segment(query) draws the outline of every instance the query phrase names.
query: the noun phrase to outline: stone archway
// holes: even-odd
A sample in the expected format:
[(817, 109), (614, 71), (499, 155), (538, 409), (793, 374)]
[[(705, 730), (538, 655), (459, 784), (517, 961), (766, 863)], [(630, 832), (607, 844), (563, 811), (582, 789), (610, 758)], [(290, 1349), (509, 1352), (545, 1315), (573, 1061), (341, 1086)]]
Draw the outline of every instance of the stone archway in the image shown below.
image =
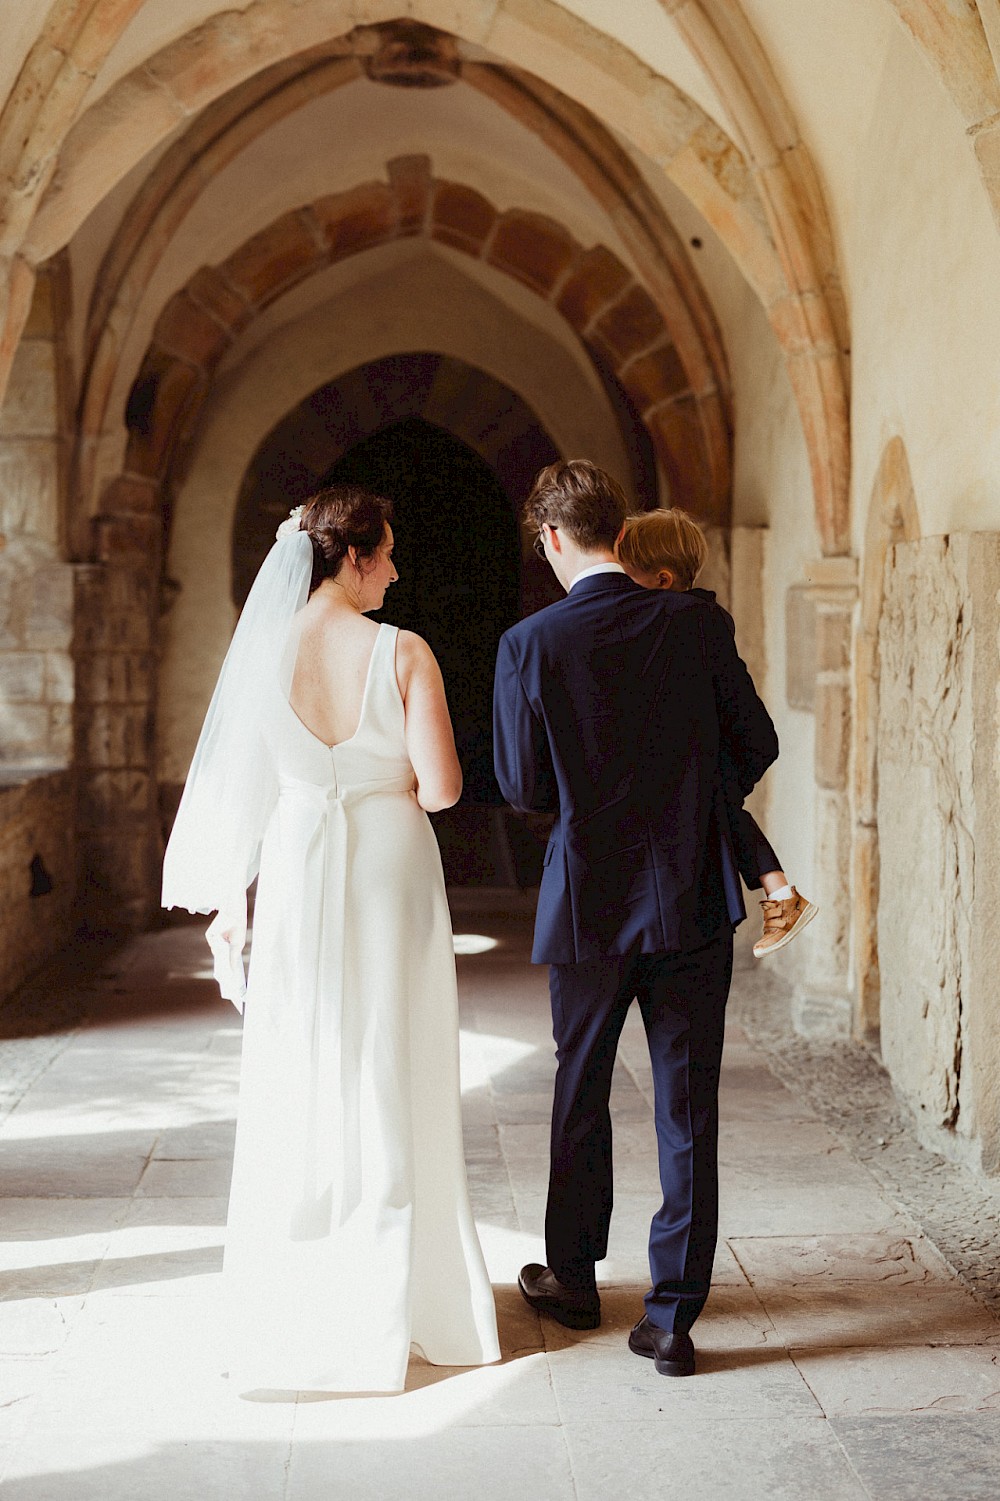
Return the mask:
[(868, 513), (861, 580), (860, 621), (855, 644), (855, 711), (853, 891), (856, 992), (855, 1034), (863, 1038), (876, 1039), (880, 1026), (880, 984), (877, 923), (879, 899), (878, 769), (877, 764), (880, 670), (879, 633), (885, 590), (886, 563), (890, 548), (896, 543), (920, 538), (920, 524), (904, 441), (897, 435), (886, 445), (874, 480)]
[[(378, 432), (415, 417), (449, 433), (479, 456), (498, 482), (514, 519), (538, 469), (562, 456), (558, 446), (527, 402), (503, 382), (455, 357), (426, 351), (384, 357), (355, 368), (313, 392), (280, 421), (260, 444), (243, 479), (234, 517), (232, 582), (234, 606), (240, 608), (279, 523), (289, 509), (315, 492), (352, 448)], [(550, 570), (539, 561), (524, 536), (518, 550), (519, 614), (529, 613), (557, 597)], [(651, 450), (633, 450), (635, 491), (647, 506), (657, 503)]]
[[(484, 14), (477, 4), (420, 0), (407, 14), (457, 44), (456, 66), (475, 71), (479, 60), (464, 61), (463, 47), (497, 43), (502, 66), (481, 68), (478, 82), (488, 86), (504, 67), (528, 68), (551, 88), (581, 93), (580, 68), (590, 78), (595, 56), (614, 61), (615, 89), (600, 96), (607, 124), (620, 130), (664, 170), (716, 228), (763, 301), (787, 356), (810, 452), (818, 519), (825, 552), (837, 554), (848, 548), (848, 429), (843, 318), (827, 220), (814, 172), (773, 72), (734, 0), (681, 0), (668, 6), (688, 46), (731, 106), (745, 156), (690, 98), (584, 19), (542, 0), (531, 15)], [(117, 81), (76, 120), (57, 90), (50, 109), (41, 111), (30, 87), (16, 105), (32, 117), (32, 130), (10, 133), (12, 180), (29, 183), (0, 251), (10, 257), (12, 297), (1, 313), (0, 358), (19, 338), (33, 266), (69, 237), (88, 211), (82, 201), (73, 204), (54, 244), (32, 235), (31, 221), (51, 186), (56, 198), (70, 180), (88, 182), (91, 204), (121, 178), (120, 156), (133, 163), (179, 125), (273, 65), (299, 57), (309, 63), (318, 48), (348, 59), (374, 56), (397, 24), (390, 6), (363, 6), (366, 24), (337, 33), (338, 17), (349, 27), (360, 18), (357, 8), (296, 6), (293, 13), (262, 0), (248, 11), (207, 18)], [(139, 3), (123, 0), (100, 39), (85, 35), (83, 51), (91, 68), (99, 65)], [(47, 37), (37, 64), (50, 70), (53, 53), (73, 73), (80, 37), (66, 27), (67, 41), (61, 53)], [(41, 138), (50, 146), (42, 164), (32, 160)], [(47, 116), (36, 137), (35, 116)]]

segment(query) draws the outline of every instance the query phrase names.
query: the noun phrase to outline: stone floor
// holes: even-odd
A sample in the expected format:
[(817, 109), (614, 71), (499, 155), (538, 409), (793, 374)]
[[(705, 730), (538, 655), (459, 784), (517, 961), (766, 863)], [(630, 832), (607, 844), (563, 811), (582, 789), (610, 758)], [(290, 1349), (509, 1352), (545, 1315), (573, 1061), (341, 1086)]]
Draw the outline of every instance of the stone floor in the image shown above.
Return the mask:
[(540, 1258), (552, 1060), (545, 974), (526, 965), (529, 925), (524, 916), (491, 914), (466, 901), (455, 919), (463, 1002), (463, 1072), (469, 1182), (497, 1296), (504, 1361), (489, 1369), (450, 1372), (412, 1361), (406, 1393), (395, 1397), (241, 1401), (228, 1390), (215, 1320), (240, 1046), (239, 1018), (214, 996), (199, 928), (180, 927), (148, 935), (104, 960), (96, 977), (78, 987), (87, 1022), (72, 1028), (71, 980), (58, 982), (63, 1030), (1, 1046), (0, 1151), (0, 1467), (3, 1501), (353, 1501), (390, 1496), (418, 1501), (607, 1501), (611, 1497), (683, 1497), (698, 1501), (995, 1501), (1000, 1492), (1000, 1326), (818, 1114), (769, 1070), (765, 1053), (734, 1023), (727, 1044), (722, 1107), (722, 1233), (715, 1289), (697, 1330), (699, 1376), (668, 1381), (626, 1350), (626, 1331), (641, 1312), (646, 1227), (657, 1198), (648, 1070), (637, 1017), (626, 1027), (614, 1091), (617, 1196), (610, 1257), (602, 1268), (604, 1323), (594, 1334), (570, 1334), (527, 1311), (513, 1286), (521, 1263)]

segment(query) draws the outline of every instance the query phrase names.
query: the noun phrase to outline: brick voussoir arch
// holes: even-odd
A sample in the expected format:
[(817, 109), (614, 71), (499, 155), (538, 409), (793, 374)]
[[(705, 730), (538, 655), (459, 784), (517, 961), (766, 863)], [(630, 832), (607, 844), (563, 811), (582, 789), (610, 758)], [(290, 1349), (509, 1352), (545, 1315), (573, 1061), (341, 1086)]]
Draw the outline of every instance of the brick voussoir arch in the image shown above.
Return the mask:
[[(711, 524), (726, 524), (729, 512), (728, 432), (718, 414), (718, 393), (693, 391), (658, 307), (628, 269), (606, 246), (582, 247), (561, 224), (542, 215), (514, 208), (502, 212), (470, 186), (432, 177), (427, 157), (402, 157), (388, 164), (386, 181), (370, 181), (287, 212), (243, 244), (218, 266), (203, 268), (164, 306), (128, 403), (129, 438), (123, 474), (109, 486), (97, 524), (97, 557), (110, 560), (158, 548), (170, 471), (194, 430), (218, 363), (249, 322), (290, 289), (334, 263), (393, 240), (424, 235), (510, 275), (552, 304), (574, 329), (594, 357), (616, 376), (649, 428), (657, 455), (671, 481), (674, 498)], [(724, 461), (713, 455), (708, 442), (713, 434), (726, 445)]]

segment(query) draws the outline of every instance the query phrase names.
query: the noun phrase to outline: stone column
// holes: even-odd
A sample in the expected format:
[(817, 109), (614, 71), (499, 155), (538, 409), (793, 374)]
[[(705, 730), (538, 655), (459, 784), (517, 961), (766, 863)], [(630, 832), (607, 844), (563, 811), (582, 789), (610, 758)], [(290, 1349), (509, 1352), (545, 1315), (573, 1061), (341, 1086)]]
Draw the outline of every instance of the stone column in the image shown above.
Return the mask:
[(76, 741), (79, 797), (78, 812), (82, 916), (92, 929), (141, 927), (157, 905), (159, 845), (153, 754), (155, 678), (155, 631), (157, 626), (162, 523), (157, 515), (121, 513), (99, 516), (95, 525), (99, 562), (76, 570), (76, 654), (77, 662)]
[(0, 762), (37, 769), (67, 766), (72, 748), (73, 667), (70, 652), (72, 629), (72, 568), (61, 557), (61, 480), (64, 449), (63, 412), (66, 396), (58, 329), (62, 271), (57, 266), (39, 274), (31, 311), (14, 360), (6, 396), (0, 415)]
[(815, 650), (815, 864), (812, 883), (821, 914), (810, 930), (805, 959), (808, 969), (793, 1001), (793, 1023), (797, 1031), (806, 1036), (850, 1036), (853, 1012), (850, 959), (851, 925), (850, 881), (852, 864), (850, 789), (852, 633), (857, 596), (857, 560), (841, 556), (808, 564), (806, 587), (798, 586), (801, 607), (813, 615)]

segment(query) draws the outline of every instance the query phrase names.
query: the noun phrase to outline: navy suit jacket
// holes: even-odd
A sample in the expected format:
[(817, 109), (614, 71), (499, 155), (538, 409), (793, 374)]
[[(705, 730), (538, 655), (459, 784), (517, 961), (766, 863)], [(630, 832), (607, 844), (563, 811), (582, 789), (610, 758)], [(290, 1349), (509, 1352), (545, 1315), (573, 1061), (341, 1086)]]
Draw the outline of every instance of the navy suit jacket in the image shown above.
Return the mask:
[(535, 927), (533, 962), (570, 963), (630, 952), (658, 953), (698, 948), (746, 916), (729, 834), (724, 781), (733, 780), (748, 793), (778, 753), (775, 730), (717, 608), (689, 594), (642, 589), (623, 574), (607, 572), (579, 581), (564, 599), (524, 619), (504, 634), (499, 645), (494, 698), (495, 770), (504, 797), (516, 809), (558, 815), (545, 856)]

